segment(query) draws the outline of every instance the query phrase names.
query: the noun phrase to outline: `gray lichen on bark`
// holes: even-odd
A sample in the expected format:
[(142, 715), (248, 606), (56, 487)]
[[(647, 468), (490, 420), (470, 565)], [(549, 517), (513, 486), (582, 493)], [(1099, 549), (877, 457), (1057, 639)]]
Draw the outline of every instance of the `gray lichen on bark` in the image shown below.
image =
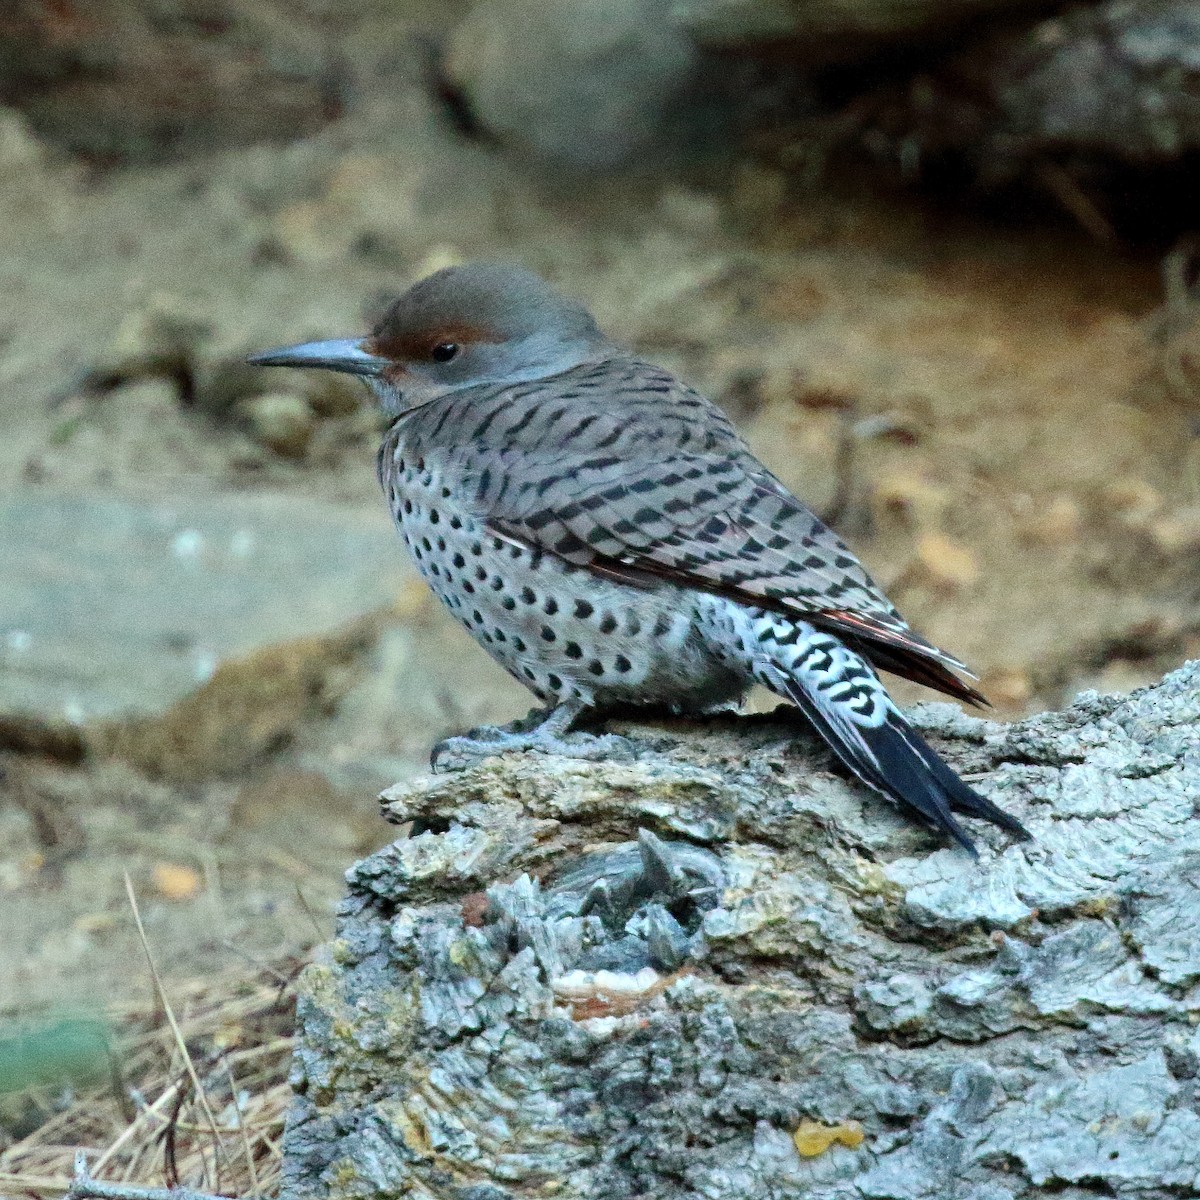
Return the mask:
[(639, 754), (626, 764), (515, 756), (386, 792), (385, 813), (413, 831), (351, 869), (336, 940), (302, 978), (294, 1103), (284, 1144), (286, 1197), (416, 1197), (487, 1200), (536, 1195), (587, 1198), (777, 1197), (1008, 1200), (1035, 1195), (1181, 1197), (1200, 1187), (1200, 1033), (1200, 822), (1200, 664), (1192, 664), (1129, 698), (1083, 694), (1069, 710), (1001, 727), (933, 705), (915, 715), (949, 760), (1031, 828), (1037, 840), (1020, 846), (981, 828), (981, 862), (938, 844), (839, 774), (811, 736), (782, 715), (628, 728)]

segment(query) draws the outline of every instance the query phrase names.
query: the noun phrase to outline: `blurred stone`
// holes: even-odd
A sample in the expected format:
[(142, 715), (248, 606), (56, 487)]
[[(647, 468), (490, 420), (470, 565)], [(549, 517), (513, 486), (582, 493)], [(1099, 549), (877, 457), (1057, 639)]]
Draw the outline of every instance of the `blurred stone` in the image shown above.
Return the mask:
[[(1200, 109), (1195, 96), (1200, 83), (1200, 8), (1190, 0), (1153, 0), (1141, 3), (1110, 0), (1068, 11), (1021, 32), (1000, 32), (960, 58), (959, 65), (987, 81), (991, 95), (1000, 103), (1001, 119), (980, 146), (986, 156), (1003, 145), (1010, 156), (1039, 154), (1068, 145), (1077, 153), (1091, 152), (1135, 162), (1158, 163), (1200, 148)], [(992, 170), (1004, 170), (1000, 162)]]
[(539, 159), (594, 172), (617, 165), (655, 142), (672, 104), (680, 98), (691, 80), (695, 60), (689, 39), (672, 24), (665, 0), (479, 0), (451, 36), (443, 66), (449, 82), (461, 91), (475, 119), (498, 139)]
[(338, 509), (297, 496), (181, 495), (178, 502), (83, 498), (22, 492), (0, 500), (0, 543), (5, 547), (6, 569), (0, 573), (0, 743), (48, 746), (62, 752), (87, 746), (129, 756), (158, 772), (183, 777), (238, 768), (288, 738), (297, 721), (323, 711), (375, 634), (363, 622), (389, 605), (406, 578), (403, 557), (385, 513)]
[(156, 891), (162, 898), (172, 902), (178, 902), (195, 899), (203, 890), (203, 878), (194, 868), (182, 864), (167, 862), (161, 862), (154, 865), (152, 872), (152, 881)]
[(254, 437), (281, 456), (296, 459), (303, 458), (311, 442), (315, 427), (314, 414), (304, 399), (292, 393), (274, 392), (259, 395), (243, 402), (241, 407)]
[[(1098, 242), (1115, 243), (1124, 220), (1134, 221), (1135, 238), (1192, 226), (1173, 210), (1171, 191), (1187, 187), (1185, 174), (1165, 175), (1164, 166), (1184, 167), (1200, 146), (1200, 53), (1200, 9), (1193, 0), (1110, 0), (1067, 7), (1019, 1), (1005, 5), (1013, 19), (986, 23), (950, 42), (940, 58), (924, 62), (885, 107), (882, 121), (869, 118), (863, 144), (917, 172), (949, 162), (972, 174), (978, 187), (999, 188), (1017, 179), (1049, 195), (1061, 210)], [(867, 12), (909, 10), (929, 16), (933, 7), (889, 3), (849, 6)], [(1133, 204), (1122, 197), (1118, 177), (1135, 180)], [(1115, 176), (1121, 168), (1140, 168), (1145, 174)], [(966, 8), (953, 0), (940, 15)], [(829, 11), (846, 12), (842, 6), (823, 6)]]

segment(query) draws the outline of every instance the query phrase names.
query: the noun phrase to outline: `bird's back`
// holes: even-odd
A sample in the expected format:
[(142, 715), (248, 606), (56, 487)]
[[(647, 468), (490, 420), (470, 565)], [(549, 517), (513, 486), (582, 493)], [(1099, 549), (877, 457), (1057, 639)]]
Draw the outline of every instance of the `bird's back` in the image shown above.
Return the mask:
[(676, 583), (807, 614), (831, 610), (857, 614), (889, 628), (907, 628), (852, 552), (756, 458), (722, 410), (664, 369), (631, 357), (613, 356), (540, 381), (470, 387), (408, 413), (394, 424), (381, 452), (381, 473), (400, 446), (407, 458), (436, 463), (463, 502), (494, 528), (584, 566), (661, 575)]

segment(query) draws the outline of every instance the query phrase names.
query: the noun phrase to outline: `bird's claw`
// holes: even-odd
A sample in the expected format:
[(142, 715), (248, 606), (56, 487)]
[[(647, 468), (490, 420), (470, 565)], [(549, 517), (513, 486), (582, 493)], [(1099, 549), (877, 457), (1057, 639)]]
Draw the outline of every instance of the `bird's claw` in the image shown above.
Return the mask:
[(464, 770), (498, 754), (530, 751), (582, 760), (610, 759), (628, 761), (633, 757), (633, 748), (628, 739), (614, 734), (597, 735), (580, 732), (561, 734), (535, 728), (527, 732), (484, 726), (468, 734), (449, 737), (437, 743), (431, 754), (431, 768), (436, 773)]

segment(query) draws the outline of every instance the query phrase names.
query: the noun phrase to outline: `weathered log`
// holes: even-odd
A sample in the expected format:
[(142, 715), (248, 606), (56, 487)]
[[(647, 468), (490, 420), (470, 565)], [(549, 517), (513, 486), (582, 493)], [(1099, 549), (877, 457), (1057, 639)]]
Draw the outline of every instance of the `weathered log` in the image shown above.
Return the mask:
[(285, 1139), (285, 1197), (623, 1198), (772, 1197), (1011, 1200), (1042, 1195), (1180, 1197), (1200, 1184), (1200, 1033), (1200, 821), (1200, 662), (1128, 698), (1083, 694), (1070, 709), (1001, 727), (934, 705), (917, 714), (932, 740), (978, 787), (1028, 824), (1037, 840), (1019, 846), (984, 828), (981, 862), (939, 844), (839, 774), (816, 741), (783, 716), (626, 727), (636, 751), (626, 763), (513, 756), (385, 792), (385, 813), (412, 832), (351, 869), (335, 942), (301, 980), (295, 1101)]

